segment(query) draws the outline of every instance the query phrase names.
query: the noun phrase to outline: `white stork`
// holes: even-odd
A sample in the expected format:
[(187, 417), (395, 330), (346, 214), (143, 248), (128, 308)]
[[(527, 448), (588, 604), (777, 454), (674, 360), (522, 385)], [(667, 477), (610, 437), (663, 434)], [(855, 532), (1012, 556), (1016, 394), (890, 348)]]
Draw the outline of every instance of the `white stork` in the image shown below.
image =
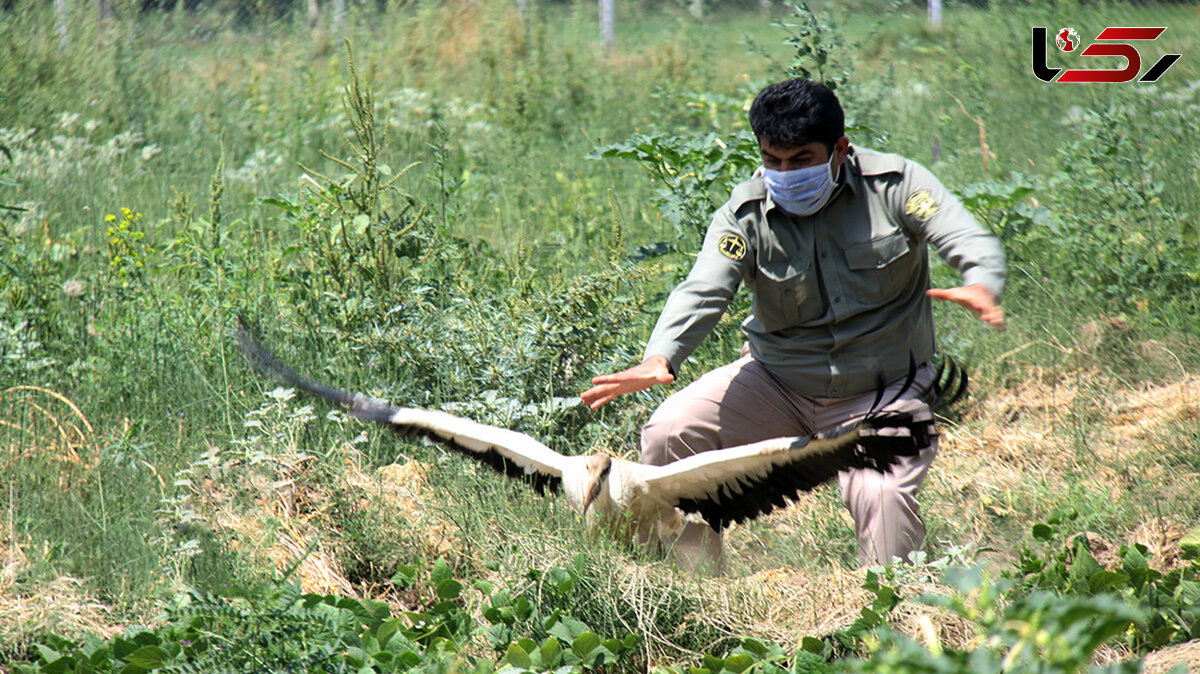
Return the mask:
[[(809, 436), (776, 438), (741, 446), (700, 453), (663, 466), (646, 465), (603, 454), (564, 456), (528, 435), (438, 411), (396, 407), (376, 399), (324, 386), (292, 371), (261, 347), (243, 326), (237, 336), (242, 351), (260, 368), (302, 390), (348, 407), (351, 416), (387, 425), (400, 433), (423, 435), (512, 477), (527, 478), (538, 492), (563, 490), (570, 507), (581, 515), (589, 529), (603, 522), (623, 537), (637, 531), (640, 541), (679, 534), (686, 515), (698, 515), (715, 530), (766, 514), (838, 475), (844, 469), (867, 468), (885, 471), (901, 457), (915, 455), (935, 432), (932, 415), (920, 419), (909, 413), (873, 412), (858, 422)], [(951, 401), (960, 397), (965, 388), (967, 376), (952, 363), (945, 385), (940, 372), (930, 393), (936, 397), (958, 377), (959, 386)], [(873, 408), (880, 408), (881, 391)]]

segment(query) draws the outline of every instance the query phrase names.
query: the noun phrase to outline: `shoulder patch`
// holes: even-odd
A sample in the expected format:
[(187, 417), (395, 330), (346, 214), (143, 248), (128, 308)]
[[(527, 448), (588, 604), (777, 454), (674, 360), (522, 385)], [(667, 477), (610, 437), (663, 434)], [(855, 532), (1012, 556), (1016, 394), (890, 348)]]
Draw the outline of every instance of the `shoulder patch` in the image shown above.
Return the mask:
[(740, 260), (745, 257), (747, 250), (747, 245), (744, 239), (740, 235), (734, 234), (725, 234), (718, 240), (718, 249), (722, 255), (733, 260)]
[(939, 205), (928, 189), (921, 189), (911, 194), (906, 201), (905, 206), (905, 214), (913, 217), (920, 222), (927, 222), (939, 209)]

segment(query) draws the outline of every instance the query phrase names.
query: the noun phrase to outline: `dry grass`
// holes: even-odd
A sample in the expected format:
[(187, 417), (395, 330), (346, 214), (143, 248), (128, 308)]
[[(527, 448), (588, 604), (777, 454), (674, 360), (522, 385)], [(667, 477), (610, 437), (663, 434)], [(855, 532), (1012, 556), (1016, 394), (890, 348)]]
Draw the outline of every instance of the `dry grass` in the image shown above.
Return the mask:
[(292, 571), (303, 592), (389, 600), (393, 595), (385, 589), (366, 587), (352, 582), (339, 558), (343, 542), (339, 540), (339, 520), (348, 514), (335, 512), (335, 493), (353, 493), (349, 504), (360, 511), (357, 515), (373, 518), (379, 528), (387, 532), (394, 522), (402, 519), (408, 532), (417, 531), (426, 555), (433, 557), (451, 554), (456, 543), (456, 529), (433, 514), (426, 506), (430, 499), (426, 467), (416, 460), (384, 466), (369, 474), (364, 470), (362, 457), (352, 447), (341, 448), (345, 458), (340, 470), (332, 475), (313, 470), (310, 458), (273, 457), (273, 470), (247, 472), (234, 484), (205, 480), (198, 495), (208, 509), (201, 517), (223, 532), (235, 550), (278, 572)]
[(1190, 673), (1200, 672), (1200, 639), (1175, 646), (1162, 649), (1148, 655), (1144, 660), (1144, 674), (1165, 674), (1179, 664), (1187, 665), (1186, 671)]
[[(0, 649), (9, 650), (21, 647), (29, 635), (50, 631), (69, 636), (79, 636), (87, 632), (108, 635), (118, 632), (109, 607), (92, 597), (83, 580), (63, 574), (45, 581), (30, 579), (31, 563), (26, 553), (31, 543), (17, 534), (14, 513), (19, 496), (11, 479), (3, 485), (4, 521), (0, 531)], [(16, 386), (0, 392), (0, 434), (7, 446), (0, 450), (0, 475), (14, 475), (23, 470), (50, 470), (56, 477), (56, 486), (66, 494), (90, 478), (96, 462), (91, 438), (95, 430), (82, 411), (65, 395), (40, 387)]]
[[(1177, 426), (1200, 418), (1200, 378), (1189, 377), (1180, 381), (1130, 390), (1094, 372), (1056, 378), (1034, 375), (1014, 389), (993, 392), (975, 406), (962, 424), (943, 426), (939, 458), (926, 485), (929, 501), (959, 528), (971, 532), (969, 543), (997, 547), (995, 520), (1006, 518), (1032, 522), (1046, 513), (1030, 510), (1039, 492), (1051, 494), (1086, 475), (1081, 486), (1116, 504), (1128, 499), (1129, 492), (1153, 485), (1153, 495), (1165, 503), (1194, 496), (1198, 474), (1163, 461), (1163, 445), (1179, 442)], [(1176, 555), (1171, 546), (1190, 525), (1166, 515), (1126, 532), (1126, 542), (1141, 542), (1164, 555)]]
[[(63, 575), (46, 582), (7, 584), (0, 590), (0, 652), (21, 648), (32, 635), (52, 632), (70, 638), (78, 638), (88, 633), (110, 637), (121, 632), (119, 618), (113, 615), (112, 608), (92, 596), (81, 579)], [(20, 567), (22, 560), (8, 558), (13, 547), (12, 542), (5, 542), (4, 562), (6, 570)]]

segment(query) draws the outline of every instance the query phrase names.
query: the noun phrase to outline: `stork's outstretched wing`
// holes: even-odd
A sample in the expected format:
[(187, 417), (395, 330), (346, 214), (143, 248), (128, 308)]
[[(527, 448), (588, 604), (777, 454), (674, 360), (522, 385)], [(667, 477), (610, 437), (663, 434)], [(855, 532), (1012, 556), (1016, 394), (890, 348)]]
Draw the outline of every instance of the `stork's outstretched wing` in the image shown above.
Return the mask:
[(539, 492), (559, 489), (567, 458), (531, 437), (515, 431), (480, 423), (438, 411), (396, 407), (374, 398), (333, 388), (314, 381), (293, 371), (260, 345), (243, 322), (239, 327), (237, 338), (240, 349), (258, 369), (298, 389), (348, 407), (349, 414), (358, 418), (387, 425), (399, 433), (421, 435), (458, 451), (512, 477), (527, 477)]
[(778, 438), (726, 449), (704, 452), (658, 467), (649, 467), (643, 477), (654, 498), (688, 513), (699, 513), (714, 530), (720, 531), (732, 522), (740, 522), (766, 514), (835, 477), (840, 471), (855, 468), (871, 468), (885, 472), (902, 457), (914, 455), (927, 445), (934, 430), (932, 417), (916, 421), (910, 413), (883, 412), (872, 415), (867, 420), (826, 433), (805, 437)]

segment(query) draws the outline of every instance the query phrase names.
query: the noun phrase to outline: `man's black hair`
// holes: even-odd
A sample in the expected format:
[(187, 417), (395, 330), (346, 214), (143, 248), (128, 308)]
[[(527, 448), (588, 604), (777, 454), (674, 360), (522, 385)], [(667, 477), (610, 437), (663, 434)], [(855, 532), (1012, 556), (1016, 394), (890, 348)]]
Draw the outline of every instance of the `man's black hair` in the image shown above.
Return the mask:
[(844, 135), (844, 112), (836, 95), (826, 85), (810, 80), (797, 78), (768, 85), (755, 97), (749, 112), (750, 125), (758, 139), (773, 145), (787, 145), (798, 146), (813, 142), (821, 142), (831, 153), (837, 141)]

